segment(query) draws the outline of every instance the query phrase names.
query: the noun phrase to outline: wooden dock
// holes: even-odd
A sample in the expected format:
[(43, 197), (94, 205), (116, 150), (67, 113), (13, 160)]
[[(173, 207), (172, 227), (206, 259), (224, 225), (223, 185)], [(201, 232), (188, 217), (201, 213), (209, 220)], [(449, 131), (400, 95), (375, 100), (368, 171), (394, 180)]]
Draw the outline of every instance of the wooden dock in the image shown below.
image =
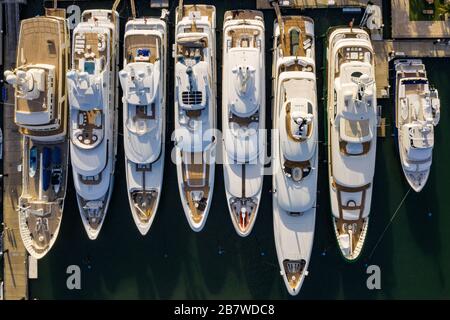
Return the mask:
[(424, 58), (441, 58), (450, 57), (450, 46), (436, 44), (431, 40), (386, 40), (382, 41), (373, 41), (372, 43), (374, 48), (375, 54), (377, 93), (377, 98), (386, 98), (389, 94), (389, 62), (392, 57), (399, 57)]
[[(336, 0), (332, 1), (328, 0), (289, 0), (289, 4), (288, 7), (295, 8), (320, 8), (343, 7), (366, 7), (369, 0)], [(269, 0), (257, 0), (257, 9), (272, 9), (271, 4), (270, 6)], [(382, 6), (382, 0), (372, 0), (372, 3), (377, 5)]]
[(450, 20), (440, 21), (442, 20), (420, 21), (411, 21), (409, 12), (410, 4), (410, 0), (391, 0), (392, 28), (392, 36), (394, 39), (399, 38), (446, 38), (450, 37)]
[[(4, 260), (4, 300), (19, 300), (28, 298), (28, 276), (27, 267), (28, 255), (22, 241), (20, 236), (18, 214), (16, 210), (22, 182), (21, 175), (18, 171), (18, 167), (21, 163), (22, 153), (21, 143), (22, 139), (17, 127), (14, 123), (14, 92), (12, 88), (8, 86), (7, 91), (8, 99), (3, 105), (3, 136), (4, 151), (3, 166), (4, 170), (3, 185), (3, 221), (4, 227), (3, 240), (4, 252), (3, 256)], [(16, 50), (16, 45), (18, 21), (13, 21), (10, 19), (6, 29), (6, 37), (5, 46), (4, 67), (8, 68), (15, 64)], [(16, 8), (9, 6), (8, 11), (10, 18), (14, 17)]]
[(13, 121), (14, 113), (13, 106), (9, 104), (13, 99), (13, 91), (9, 87), (8, 92), (8, 104), (3, 107), (4, 117), (4, 178), (3, 209), (4, 237), (3, 241), (4, 247), (4, 300), (11, 300), (26, 299), (28, 295), (27, 263), (28, 255), (20, 237), (19, 224), (17, 209), (18, 197), (21, 191), (21, 173), (16, 170), (22, 156), (21, 149), (21, 136)]

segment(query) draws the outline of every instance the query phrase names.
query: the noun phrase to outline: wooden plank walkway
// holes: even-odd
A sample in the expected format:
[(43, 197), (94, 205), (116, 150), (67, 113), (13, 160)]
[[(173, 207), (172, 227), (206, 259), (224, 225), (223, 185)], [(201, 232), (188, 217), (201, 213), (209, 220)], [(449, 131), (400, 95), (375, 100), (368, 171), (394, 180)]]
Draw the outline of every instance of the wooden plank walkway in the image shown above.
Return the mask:
[(392, 24), (392, 38), (441, 38), (450, 37), (450, 20), (444, 21), (410, 21), (409, 12), (410, 0), (391, 0)]
[(377, 98), (384, 98), (385, 96), (383, 90), (389, 91), (389, 55), (394, 52), (398, 56), (402, 56), (414, 58), (423, 58), (430, 57), (439, 58), (450, 57), (450, 46), (434, 44), (432, 40), (387, 40), (383, 41), (372, 41), (375, 53), (377, 93)]
[[(4, 255), (4, 300), (13, 300), (28, 299), (27, 253), (20, 236), (18, 214), (16, 210), (22, 182), (21, 173), (17, 171), (17, 166), (21, 164), (22, 152), (21, 143), (22, 139), (17, 127), (14, 123), (14, 90), (8, 85), (7, 90), (8, 100), (2, 105), (3, 117), (4, 155), (3, 202), (3, 215), (4, 231), (3, 235)], [(18, 26), (18, 21), (14, 21), (15, 12), (15, 8), (9, 5), (8, 10), (9, 17), (6, 36), (9, 40), (5, 42), (5, 50), (4, 63), (6, 69), (15, 64), (16, 50), (16, 30)]]
[(8, 87), (8, 104), (3, 107), (4, 117), (4, 186), (3, 201), (4, 237), (3, 241), (4, 245), (4, 300), (10, 300), (23, 299), (28, 297), (27, 272), (27, 253), (20, 236), (18, 215), (17, 210), (18, 197), (21, 191), (21, 173), (17, 171), (17, 167), (20, 163), (22, 157), (21, 144), (22, 139), (13, 120), (14, 107), (10, 104), (14, 93), (12, 89)]

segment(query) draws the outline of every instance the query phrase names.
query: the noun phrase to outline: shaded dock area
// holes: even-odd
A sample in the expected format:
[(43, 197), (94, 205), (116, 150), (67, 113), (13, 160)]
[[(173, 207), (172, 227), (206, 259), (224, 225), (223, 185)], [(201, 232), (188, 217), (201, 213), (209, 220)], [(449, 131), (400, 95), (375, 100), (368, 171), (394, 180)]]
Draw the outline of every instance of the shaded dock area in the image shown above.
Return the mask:
[(13, 121), (14, 113), (13, 107), (9, 104), (12, 102), (13, 90), (8, 90), (8, 102), (4, 109), (4, 182), (3, 205), (3, 215), (4, 231), (3, 235), (4, 253), (4, 300), (11, 300), (26, 299), (28, 296), (28, 284), (27, 265), (28, 255), (22, 241), (20, 236), (18, 215), (17, 208), (18, 198), (21, 191), (21, 175), (17, 167), (20, 163), (22, 155), (21, 150), (21, 137)]
[(410, 0), (391, 0), (392, 28), (392, 38), (446, 38), (450, 37), (450, 19), (442, 20), (412, 21), (410, 14)]
[[(17, 166), (21, 164), (22, 152), (22, 139), (17, 127), (14, 123), (14, 92), (12, 88), (8, 86), (7, 91), (7, 100), (3, 102), (3, 125), (4, 151), (3, 166), (4, 170), (3, 183), (3, 225), (4, 229), (3, 236), (3, 269), (4, 273), (3, 296), (4, 300), (20, 300), (28, 298), (28, 255), (21, 239), (20, 235), (18, 214), (17, 210), (18, 198), (21, 192), (22, 178)], [(18, 14), (18, 5), (12, 4), (6, 4), (6, 11), (7, 18), (6, 25), (4, 66), (6, 70), (15, 64), (17, 33), (19, 25)]]
[(441, 58), (450, 57), (450, 46), (442, 45), (429, 40), (385, 40), (383, 41), (374, 41), (372, 42), (375, 52), (377, 94), (377, 98), (387, 98), (389, 95), (389, 61), (393, 58), (407, 57), (414, 58)]
[[(304, 9), (313, 8), (320, 8), (343, 7), (366, 7), (370, 0), (289, 0), (284, 2), (283, 7), (285, 6), (293, 8), (306, 8)], [(257, 9), (270, 9), (272, 8), (268, 0), (257, 0)], [(382, 6), (382, 0), (371, 0), (372, 3), (377, 5)]]

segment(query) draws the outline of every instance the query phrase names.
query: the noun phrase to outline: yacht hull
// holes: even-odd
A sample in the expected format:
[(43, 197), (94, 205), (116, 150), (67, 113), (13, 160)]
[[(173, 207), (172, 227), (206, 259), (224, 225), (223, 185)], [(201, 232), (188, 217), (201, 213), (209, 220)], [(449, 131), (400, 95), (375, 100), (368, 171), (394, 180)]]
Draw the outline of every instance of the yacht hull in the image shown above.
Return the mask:
[[(23, 155), (22, 169), (23, 167), (22, 184), (22, 193), (19, 199), (19, 230), (25, 247), (30, 255), (36, 259), (41, 259), (51, 250), (59, 234), (63, 213), (67, 182), (68, 164), (69, 159), (67, 150), (68, 146), (67, 141), (62, 141), (58, 143), (44, 143), (34, 142), (26, 136), (22, 144)], [(33, 178), (26, 173), (29, 165), (29, 151), (32, 145), (37, 149), (39, 154), (45, 148), (55, 149), (60, 148), (64, 150), (60, 167), (61, 169), (61, 176), (59, 184), (59, 190), (54, 190), (51, 186), (46, 190), (41, 191), (44, 196), (48, 196), (50, 201), (40, 200), (34, 196), (40, 194), (38, 189), (42, 184), (43, 176), (37, 172)], [(30, 214), (30, 208), (51, 212), (45, 219), (47, 219), (46, 226), (43, 230), (38, 227), (40, 219), (44, 219)], [(42, 167), (42, 160), (37, 160), (38, 167)]]
[[(176, 156), (178, 184), (178, 188), (183, 209), (187, 220), (190, 227), (194, 232), (198, 232), (202, 231), (206, 223), (211, 205), (213, 196), (214, 187), (215, 167), (214, 168), (215, 159), (211, 160), (212, 164), (207, 172), (208, 180), (204, 187), (199, 188), (207, 197), (203, 199), (206, 204), (201, 212), (197, 212), (196, 207), (188, 193), (185, 180), (182, 178), (186, 175), (183, 169), (183, 165), (177, 163), (182, 163), (181, 151), (176, 150)], [(197, 189), (191, 189), (194, 191)]]
[[(137, 178), (136, 176), (137, 172), (133, 169), (134, 163), (130, 163), (128, 159), (125, 160), (126, 164), (126, 169), (129, 204), (133, 219), (139, 231), (143, 236), (147, 234), (151, 227), (155, 218), (159, 206), (163, 182), (164, 153), (162, 153), (160, 159), (156, 162), (152, 164), (152, 171), (150, 172), (143, 173)], [(152, 213), (150, 214), (148, 219), (142, 220), (142, 215), (136, 205), (133, 194), (130, 190), (142, 190), (143, 185), (142, 183), (143, 179), (141, 175), (145, 175), (145, 190), (154, 194), (156, 194), (154, 201), (151, 206)], [(140, 180), (136, 182), (136, 178)]]
[(223, 60), (222, 99), (222, 118), (223, 136), (222, 151), (225, 188), (228, 208), (233, 225), (238, 235), (244, 238), (250, 234), (257, 218), (260, 204), (264, 173), (264, 161), (266, 141), (265, 130), (265, 87), (264, 20), (262, 12), (250, 10), (226, 11), (224, 19)]
[[(397, 127), (394, 128), (395, 142), (396, 146), (400, 159), (400, 166), (401, 164), (403, 174), (409, 186), (417, 193), (422, 191), (426, 184), (429, 178), (430, 170), (417, 173), (421, 175), (421, 184), (417, 183), (418, 178), (413, 178), (415, 172), (411, 172), (406, 170), (404, 164), (403, 166), (404, 160), (404, 156), (402, 152), (401, 153), (402, 144), (400, 136)], [(397, 110), (394, 110), (394, 115), (396, 115)]]
[[(334, 105), (336, 88), (335, 83), (336, 79), (341, 76), (341, 66), (346, 66), (354, 62), (359, 69), (362, 65), (367, 69), (370, 64), (369, 77), (373, 76), (373, 53), (368, 35), (362, 29), (334, 28), (328, 32), (327, 68), (328, 88), (327, 92), (328, 100), (326, 112), (327, 116), (328, 173), (333, 225), (340, 253), (347, 262), (354, 262), (360, 257), (364, 246), (367, 233), (373, 186), (373, 177), (375, 164), (376, 142), (376, 126), (374, 106), (376, 101), (373, 95), (374, 90), (372, 87), (372, 98), (366, 102), (369, 109), (368, 126), (372, 127), (373, 136), (366, 143), (361, 151), (347, 150), (346, 140), (342, 140), (341, 123), (337, 126), (335, 121), (346, 122), (339, 110), (337, 114)], [(355, 57), (350, 55), (342, 57), (339, 61), (339, 69), (335, 64), (337, 60), (333, 56), (345, 48), (353, 50), (359, 46), (364, 53)], [(359, 41), (365, 38), (364, 42), (355, 43), (352, 39), (354, 33), (360, 33)], [(375, 86), (373, 81), (370, 85)], [(338, 96), (343, 94), (338, 92)], [(340, 181), (345, 180), (345, 184)]]
[[(247, 237), (252, 231), (256, 221), (260, 205), (263, 181), (263, 166), (255, 164), (253, 165), (234, 165), (224, 163), (223, 165), (226, 196), (228, 208), (233, 226), (237, 234), (242, 237)], [(239, 211), (234, 206), (247, 201), (251, 201), (254, 206), (253, 212), (246, 223), (240, 215), (235, 212)], [(241, 191), (236, 194), (232, 194), (227, 187), (232, 185), (241, 187)]]
[[(123, 118), (126, 177), (129, 203), (133, 219), (140, 233), (146, 235), (154, 221), (159, 204), (162, 190), (165, 153), (166, 105), (167, 44), (167, 33), (165, 21), (155, 18), (138, 18), (129, 21), (125, 27), (124, 46), (124, 68), (119, 74), (124, 95), (122, 99), (123, 103)], [(142, 85), (138, 94), (135, 89)]]
[(112, 193), (114, 182), (114, 177), (111, 177), (109, 188), (109, 190), (103, 198), (92, 201), (100, 201), (104, 203), (104, 207), (99, 211), (98, 215), (100, 218), (100, 222), (96, 221), (95, 225), (87, 219), (88, 212), (84, 209), (87, 201), (77, 194), (76, 196), (80, 214), (82, 221), (84, 227), (89, 239), (92, 240), (96, 240), (98, 237), (103, 226), (108, 209)]
[[(293, 296), (299, 294), (304, 280), (308, 274), (308, 270), (314, 238), (316, 214), (316, 205), (318, 166), (318, 125), (317, 94), (315, 59), (314, 22), (311, 18), (300, 16), (286, 16), (278, 18), (274, 24), (273, 77), (273, 122), (274, 132), (272, 139), (273, 175), (272, 180), (273, 196), (273, 218), (274, 238), (281, 276), (289, 294)], [(284, 34), (283, 41), (280, 40), (280, 34)], [(283, 22), (282, 28), (278, 25)]]
[[(15, 106), (14, 120), (22, 137), (21, 141), (22, 163), (22, 190), (18, 200), (18, 214), (20, 234), (24, 245), (30, 255), (36, 259), (41, 259), (51, 250), (58, 236), (63, 213), (67, 182), (68, 166), (67, 116), (68, 107), (65, 86), (65, 74), (69, 59), (69, 32), (65, 16), (65, 9), (46, 9), (45, 16), (21, 20), (15, 71), (5, 71), (5, 80), (15, 88)], [(1, 150), (1, 130), (0, 132), (0, 154)]]
[[(316, 210), (314, 207), (305, 212), (299, 217), (290, 216), (288, 212), (284, 210), (278, 205), (277, 196), (273, 195), (273, 214), (274, 234), (277, 256), (281, 275), (285, 284), (287, 290), (290, 295), (295, 296), (300, 292), (303, 282), (307, 275), (314, 239), (314, 234)], [(288, 275), (286, 264), (291, 262), (300, 263), (300, 272), (293, 273)]]
[(71, 159), (74, 182), (81, 219), (89, 239), (93, 240), (97, 239), (105, 220), (113, 190), (118, 136), (118, 74), (117, 69), (119, 60), (118, 49), (118, 13), (110, 10), (85, 10), (82, 15), (82, 22), (74, 29), (73, 36), (72, 69), (67, 74), (69, 93), (69, 101), (71, 108)]
[(215, 165), (217, 137), (215, 132), (217, 119), (216, 92), (216, 80), (217, 76), (216, 65), (215, 27), (216, 21), (216, 10), (214, 6), (208, 5), (187, 5), (176, 9), (175, 43), (173, 53), (175, 60), (175, 86), (174, 90), (175, 104), (175, 131), (173, 135), (175, 146), (172, 158), (176, 163), (177, 170), (178, 188), (183, 209), (189, 225), (193, 231), (198, 232), (202, 230), (205, 225), (210, 209), (214, 187)]
[(421, 192), (428, 180), (432, 163), (432, 152), (434, 145), (434, 127), (439, 123), (440, 113), (440, 104), (437, 90), (433, 89), (429, 83), (424, 65), (420, 59), (395, 60), (396, 79), (395, 84), (395, 90), (396, 96), (394, 113), (395, 117), (395, 135), (402, 168), (405, 178), (412, 189), (416, 192)]

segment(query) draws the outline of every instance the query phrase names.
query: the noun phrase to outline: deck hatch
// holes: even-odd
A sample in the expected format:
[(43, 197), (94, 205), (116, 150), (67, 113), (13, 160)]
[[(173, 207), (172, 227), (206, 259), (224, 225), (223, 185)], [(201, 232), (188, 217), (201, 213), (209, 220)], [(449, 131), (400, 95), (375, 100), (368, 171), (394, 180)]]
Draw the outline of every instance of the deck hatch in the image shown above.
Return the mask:
[(182, 94), (182, 98), (183, 104), (188, 105), (196, 105), (201, 104), (202, 100), (202, 96), (203, 96), (201, 91), (183, 91)]

